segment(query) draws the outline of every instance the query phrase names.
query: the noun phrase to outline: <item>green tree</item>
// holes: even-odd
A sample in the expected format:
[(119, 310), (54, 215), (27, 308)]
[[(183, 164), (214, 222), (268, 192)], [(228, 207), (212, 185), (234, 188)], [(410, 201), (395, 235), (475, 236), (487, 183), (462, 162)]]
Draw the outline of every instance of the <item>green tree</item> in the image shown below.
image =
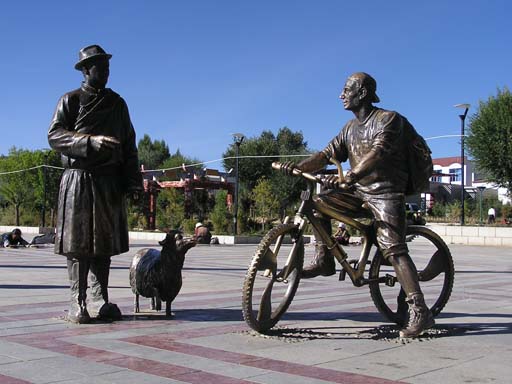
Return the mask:
[(150, 170), (156, 169), (166, 160), (170, 157), (169, 149), (167, 145), (164, 140), (158, 140), (152, 141), (149, 135), (145, 134), (143, 138), (139, 140), (138, 147), (139, 164), (143, 165), (145, 169)]
[[(255, 156), (252, 158), (243, 158), (239, 160), (239, 179), (241, 183), (245, 183), (249, 189), (254, 188), (258, 179), (262, 177), (270, 177), (272, 170), (271, 165), (273, 161), (277, 161), (279, 158), (264, 157), (279, 155), (278, 144), (275, 135), (270, 131), (264, 131), (259, 137), (253, 138), (246, 138), (244, 142), (240, 145), (239, 156)], [(236, 165), (236, 161), (234, 157), (236, 156), (236, 146), (233, 142), (222, 156), (225, 158), (223, 165), (226, 170), (235, 169)]]
[(229, 212), (227, 206), (227, 191), (222, 190), (217, 192), (215, 196), (215, 205), (210, 215), (210, 219), (213, 224), (214, 228), (213, 229), (216, 234), (224, 234), (228, 233), (231, 221), (232, 216)]
[(470, 128), (466, 143), (469, 152), (476, 161), (479, 169), (487, 175), (489, 181), (494, 182), (512, 192), (512, 93), (506, 88), (502, 90), (498, 89), (496, 97), (491, 96), (486, 102), (481, 101), (478, 110), (470, 119)]
[(181, 227), (182, 223), (185, 218), (184, 199), (183, 193), (177, 189), (164, 189), (159, 194), (157, 200), (157, 204), (156, 223), (158, 228), (163, 229), (176, 229)]
[(35, 204), (37, 210), (42, 212), (44, 205), (45, 219), (45, 225), (55, 226), (59, 189), (61, 177), (63, 173), (60, 154), (58, 152), (51, 150), (37, 150), (33, 152), (36, 164), (43, 165), (38, 172), (38, 183), (34, 186)]
[(265, 223), (273, 218), (273, 216), (277, 211), (279, 207), (279, 202), (273, 190), (271, 182), (265, 178), (260, 178), (252, 192), (256, 214), (262, 222), (262, 231), (266, 230), (265, 229)]
[(39, 150), (31, 151), (12, 147), (7, 156), (0, 157), (0, 172), (8, 172), (0, 177), (0, 193), (5, 204), (13, 206), (13, 224), (18, 225), (33, 225), (42, 224), (43, 206), (45, 213), (45, 225), (49, 224), (54, 225), (58, 199), (58, 190), (62, 173), (60, 155), (52, 150)]
[[(239, 161), (239, 169), (240, 183), (251, 192), (254, 189), (259, 179), (266, 177), (271, 183), (280, 205), (279, 209), (282, 217), (285, 213), (286, 207), (290, 206), (297, 201), (304, 186), (303, 182), (300, 178), (287, 176), (272, 169), (272, 162), (277, 161), (284, 161), (291, 160), (297, 162), (301, 160), (301, 157), (296, 155), (306, 155), (310, 153), (302, 133), (300, 132), (294, 132), (286, 127), (282, 127), (275, 136), (271, 131), (263, 131), (259, 137), (247, 138), (240, 147), (240, 156), (254, 156), (254, 158), (241, 158)], [(225, 170), (235, 169), (235, 161), (236, 149), (235, 144), (231, 144), (222, 156), (226, 158), (223, 163)], [(273, 156), (271, 157), (260, 157), (262, 156)]]
[[(14, 207), (14, 224), (20, 226), (21, 209), (25, 207), (27, 211), (36, 209), (42, 206), (43, 199), (41, 173), (36, 169), (30, 169), (43, 164), (43, 152), (39, 151), (33, 152), (28, 150), (12, 147), (9, 151), (8, 156), (0, 158), (0, 172), (4, 173), (0, 178), (0, 192), (5, 200)], [(36, 218), (29, 224), (35, 224), (38, 222)]]
[(180, 168), (183, 164), (188, 165), (201, 163), (201, 161), (195, 158), (192, 158), (182, 154), (178, 148), (175, 153), (169, 156), (165, 161), (160, 164), (159, 169)]

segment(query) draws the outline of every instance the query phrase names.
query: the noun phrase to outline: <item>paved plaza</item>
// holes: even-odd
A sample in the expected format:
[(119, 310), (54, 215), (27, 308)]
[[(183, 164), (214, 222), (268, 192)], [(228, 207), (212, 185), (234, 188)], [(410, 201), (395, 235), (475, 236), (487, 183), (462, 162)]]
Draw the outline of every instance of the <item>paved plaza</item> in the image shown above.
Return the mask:
[[(133, 315), (133, 299), (128, 278), (128, 270), (132, 255), (142, 247), (158, 247), (155, 242), (133, 242), (129, 253), (113, 258), (110, 283), (110, 299), (119, 305), (123, 313), (123, 322), (76, 325), (64, 321), (68, 303), (69, 292), (65, 259), (54, 254), (51, 247), (19, 249), (0, 249), (0, 384), (44, 383), (82, 384), (99, 383), (262, 383), (266, 384), (375, 383), (512, 383), (512, 248), (450, 245), (456, 267), (455, 284), (450, 302), (438, 318), (436, 328), (425, 337), (408, 342), (401, 341), (389, 330), (394, 329), (376, 310), (370, 297), (368, 287), (356, 288), (348, 281), (339, 282), (337, 276), (301, 281), (297, 295), (284, 318), (269, 335), (255, 334), (243, 321), (241, 309), (241, 288), (246, 270), (256, 245), (218, 246), (198, 246), (190, 250), (185, 261), (183, 289), (173, 304), (174, 319), (165, 319), (164, 314), (149, 311), (149, 300), (141, 298), (142, 313)], [(348, 249), (352, 257), (359, 253), (360, 247), (351, 245)], [(313, 255), (313, 246), (306, 246), (307, 261)]]

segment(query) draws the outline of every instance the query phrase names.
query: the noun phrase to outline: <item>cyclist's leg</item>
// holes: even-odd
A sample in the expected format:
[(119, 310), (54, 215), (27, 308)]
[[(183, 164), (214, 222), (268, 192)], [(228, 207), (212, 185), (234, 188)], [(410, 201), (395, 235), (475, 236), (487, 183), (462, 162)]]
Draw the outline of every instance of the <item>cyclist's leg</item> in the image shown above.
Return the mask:
[[(315, 248), (315, 254), (314, 258), (309, 265), (304, 268), (302, 272), (301, 277), (306, 279), (318, 276), (330, 276), (336, 273), (336, 268), (334, 258), (332, 254), (321, 238), (317, 230), (313, 227), (313, 232), (316, 241)], [(318, 213), (315, 214), (323, 228), (328, 234), (331, 234), (331, 220)]]
[[(328, 209), (334, 209), (340, 212), (354, 216), (358, 216), (358, 214), (362, 209), (362, 205), (363, 201), (359, 198), (352, 194), (341, 190), (323, 190), (313, 198), (320, 210), (324, 207)], [(332, 254), (322, 240), (317, 230), (313, 227), (313, 232), (316, 240), (315, 253), (315, 257), (310, 265), (304, 268), (302, 272), (302, 278), (312, 278), (318, 276), (329, 276), (335, 274), (335, 262)], [(317, 211), (314, 215), (318, 218), (323, 229), (330, 235), (332, 231), (331, 226), (331, 220), (326, 215), (322, 215), (321, 211)]]
[(409, 307), (409, 318), (405, 328), (401, 330), (400, 335), (403, 337), (414, 337), (419, 335), (426, 329), (431, 328), (434, 324), (433, 317), (425, 303), (422, 291), (419, 284), (417, 270), (412, 260), (409, 255), (407, 246), (405, 242), (406, 225), (403, 195), (394, 194), (381, 197), (370, 197), (368, 200), (368, 205), (374, 214), (375, 218), (376, 232), (376, 239), (384, 257), (390, 262), (394, 269), (398, 280), (402, 288), (406, 295), (406, 301)]
[[(311, 263), (302, 270), (301, 277), (306, 279), (309, 278), (313, 278), (319, 276), (330, 276), (336, 273), (336, 268), (334, 258), (322, 239), (318, 231), (313, 226), (313, 234), (315, 238), (315, 255)], [(331, 220), (327, 217), (318, 212), (315, 212), (315, 216), (324, 230), (330, 235), (332, 231), (331, 224)], [(324, 200), (325, 196), (334, 192), (333, 190), (324, 190), (314, 197), (315, 201)]]

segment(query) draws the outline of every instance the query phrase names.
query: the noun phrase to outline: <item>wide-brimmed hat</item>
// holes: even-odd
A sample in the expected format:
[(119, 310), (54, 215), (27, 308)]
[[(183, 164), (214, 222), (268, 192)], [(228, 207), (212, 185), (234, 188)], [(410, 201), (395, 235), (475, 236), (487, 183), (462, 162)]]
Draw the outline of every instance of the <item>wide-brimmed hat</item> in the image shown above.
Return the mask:
[(85, 63), (91, 60), (103, 57), (109, 59), (113, 56), (111, 54), (107, 54), (99, 45), (91, 45), (81, 49), (79, 52), (79, 61), (75, 64), (74, 68), (78, 70), (82, 70), (81, 69)]

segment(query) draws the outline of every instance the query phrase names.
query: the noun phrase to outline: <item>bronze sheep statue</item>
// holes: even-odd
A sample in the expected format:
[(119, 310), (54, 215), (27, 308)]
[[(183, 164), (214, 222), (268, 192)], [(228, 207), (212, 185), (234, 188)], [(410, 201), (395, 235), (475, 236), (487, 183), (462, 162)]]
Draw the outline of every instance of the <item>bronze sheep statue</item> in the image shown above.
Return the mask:
[(166, 316), (172, 317), (171, 304), (181, 290), (182, 284), (182, 270), (186, 252), (197, 244), (191, 239), (184, 239), (180, 232), (176, 231), (170, 231), (163, 240), (158, 243), (163, 247), (161, 251), (151, 248), (145, 248), (138, 251), (133, 258), (130, 268), (130, 285), (135, 296), (134, 305), (134, 313), (140, 313), (139, 300), (139, 295), (147, 298), (151, 298), (151, 310), (161, 311), (161, 301), (166, 301)]

